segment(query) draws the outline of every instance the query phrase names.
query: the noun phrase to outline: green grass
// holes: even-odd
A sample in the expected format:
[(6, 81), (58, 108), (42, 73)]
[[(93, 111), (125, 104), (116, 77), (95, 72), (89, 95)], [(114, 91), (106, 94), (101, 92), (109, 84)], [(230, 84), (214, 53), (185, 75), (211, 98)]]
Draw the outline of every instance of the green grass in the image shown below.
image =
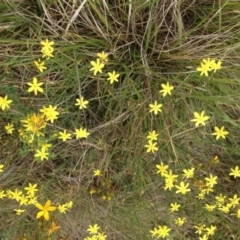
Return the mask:
[[(208, 199), (213, 204), (215, 195), (222, 193), (229, 198), (238, 193), (239, 180), (228, 176), (230, 169), (240, 165), (239, 89), (240, 7), (237, 1), (192, 1), (188, 0), (174, 1), (145, 1), (141, 0), (123, 1), (87, 1), (82, 5), (75, 1), (54, 0), (20, 1), (11, 1), (3, 0), (0, 4), (0, 96), (7, 96), (13, 101), (9, 110), (1, 111), (0, 124), (0, 164), (4, 164), (4, 171), (0, 175), (0, 190), (24, 189), (29, 183), (38, 183), (38, 200), (42, 205), (49, 198), (55, 206), (73, 200), (73, 208), (65, 214), (55, 213), (51, 215), (61, 228), (49, 239), (85, 239), (89, 225), (97, 223), (110, 239), (152, 239), (149, 231), (158, 225), (167, 225), (172, 229), (170, 239), (198, 239), (193, 226), (201, 222), (207, 225), (213, 224), (217, 226), (217, 231), (211, 239), (238, 239), (240, 235), (236, 216), (220, 212), (208, 213), (203, 203), (195, 198), (198, 192), (196, 187), (191, 186), (192, 191), (186, 195), (179, 195), (172, 191), (164, 191), (164, 182), (157, 172), (155, 165), (162, 161), (170, 167), (175, 174), (181, 175), (183, 169), (194, 167), (198, 170), (194, 180), (202, 180), (211, 173), (218, 176), (218, 185)], [(37, 210), (35, 206), (26, 206), (27, 211), (18, 217), (14, 211), (18, 206), (17, 202), (3, 197), (0, 201), (0, 239), (47, 239), (40, 235), (47, 232), (49, 222), (36, 220)], [(59, 117), (53, 124), (49, 123), (45, 134), (52, 146), (49, 161), (37, 162), (34, 158), (34, 151), (20, 141), (18, 130), (21, 126), (21, 119), (49, 104), (58, 107)], [(46, 61), (47, 70), (42, 73), (37, 72), (33, 62), (42, 57), (40, 41), (47, 39), (54, 40), (54, 57)], [(195, 71), (202, 59), (208, 57), (222, 61), (222, 69), (206, 78)], [(91, 134), (84, 141), (74, 139), (64, 142), (53, 137), (59, 131), (66, 129), (73, 133), (75, 128), (86, 127)], [(109, 60), (102, 72), (95, 77), (89, 70), (91, 66), (90, 61), (95, 61), (97, 53), (103, 51), (109, 53)], [(176, 227), (174, 220), (179, 214), (168, 212), (169, 204), (177, 200), (185, 206), (180, 213), (187, 218), (187, 223), (182, 227)], [(147, 135), (150, 130), (156, 130), (158, 134), (158, 150), (156, 154), (146, 153)], [(102, 199), (100, 194), (89, 195), (89, 189), (94, 185), (109, 190), (114, 190), (114, 196), (110, 201)], [(36, 95), (27, 92), (28, 87), (26, 83), (32, 81), (33, 76), (43, 83), (44, 93)], [(206, 125), (196, 128), (192, 122), (194, 112), (204, 111), (210, 118)], [(223, 125), (230, 132), (225, 140), (216, 140), (212, 134), (214, 127)], [(159, 93), (161, 83), (167, 82), (175, 87), (171, 96), (162, 98)], [(156, 100), (163, 104), (162, 112), (156, 116), (149, 113), (149, 104)], [(79, 94), (89, 101), (88, 109), (80, 110), (75, 105)], [(120, 75), (119, 82), (112, 84), (106, 81), (107, 73), (116, 70)], [(14, 124), (15, 130), (12, 135), (7, 135), (4, 126), (10, 122)], [(101, 169), (106, 176), (98, 180), (92, 176), (95, 169)], [(209, 164), (216, 154), (221, 162), (216, 165)], [(103, 186), (107, 181), (111, 181), (109, 187)], [(231, 213), (240, 208), (239, 204)]]

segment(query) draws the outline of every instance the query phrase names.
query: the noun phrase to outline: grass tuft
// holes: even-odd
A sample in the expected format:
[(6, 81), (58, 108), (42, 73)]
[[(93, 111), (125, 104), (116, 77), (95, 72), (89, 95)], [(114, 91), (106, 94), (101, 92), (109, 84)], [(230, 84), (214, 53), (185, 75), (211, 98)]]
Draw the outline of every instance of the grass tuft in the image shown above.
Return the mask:
[[(0, 175), (0, 239), (90, 239), (89, 225), (97, 224), (108, 239), (154, 239), (150, 231), (159, 226), (166, 226), (171, 229), (168, 239), (238, 239), (240, 234), (237, 224), (240, 214), (240, 206), (238, 202), (229, 207), (229, 213), (223, 209), (235, 194), (239, 197), (238, 188), (239, 178), (228, 175), (239, 163), (239, 118), (240, 114), (239, 97), (239, 21), (240, 5), (235, 1), (192, 1), (188, 0), (172, 1), (115, 0), (109, 1), (21, 0), (8, 1), (4, 0), (0, 2), (0, 87), (0, 142), (1, 156), (0, 165), (5, 165)], [(36, 201), (43, 206), (48, 199), (55, 207), (73, 202), (72, 208), (68, 207), (65, 214), (58, 210), (50, 212), (50, 221), (43, 218), (35, 219), (39, 210), (35, 204), (21, 204), (11, 192), (24, 190), (29, 184), (37, 184)], [(44, 113), (43, 128), (31, 135), (31, 130), (27, 130), (22, 121), (51, 105), (59, 112), (57, 119), (52, 122), (47, 119), (52, 113)], [(206, 58), (222, 62), (222, 68), (214, 72), (210, 68), (208, 76), (201, 75), (197, 69)], [(101, 51), (109, 55), (102, 72), (95, 74), (90, 70)], [(157, 152), (147, 154), (148, 134), (154, 129), (157, 133)], [(210, 174), (217, 177), (217, 183), (203, 200), (197, 199), (202, 190), (207, 188), (207, 179)], [(41, 42), (47, 40), (54, 41), (52, 57), (42, 59)], [(196, 127), (193, 121), (194, 114), (203, 112), (210, 117), (204, 126)], [(35, 76), (42, 85), (43, 93), (28, 92), (29, 84)], [(224, 126), (229, 133), (226, 138), (217, 140), (212, 134), (216, 126)], [(191, 191), (183, 195), (175, 193), (181, 182), (188, 183)], [(162, 105), (161, 112), (156, 115), (150, 112), (149, 104), (156, 102)], [(159, 92), (167, 82), (174, 87), (170, 95), (162, 96)], [(171, 171), (178, 176), (171, 191), (166, 188), (167, 181), (171, 176)], [(75, 133), (81, 127), (90, 134), (87, 138), (77, 139)], [(44, 62), (47, 69), (40, 73), (33, 63), (39, 59)], [(88, 101), (87, 107), (82, 109), (75, 105), (80, 96)], [(73, 137), (65, 142), (59, 139), (59, 133), (65, 130)], [(194, 178), (185, 179), (183, 170), (195, 168)], [(155, 166), (162, 163), (169, 168), (161, 177)], [(169, 212), (169, 206), (176, 201), (181, 205), (179, 212)], [(12, 101), (9, 108), (2, 109), (3, 99), (6, 95)], [(35, 156), (38, 150), (50, 155), (43, 161)], [(112, 85), (108, 79), (113, 71), (120, 75)], [(225, 205), (217, 203), (216, 196), (226, 196)], [(175, 221), (179, 217), (187, 219), (183, 226), (178, 226)], [(203, 233), (196, 233), (198, 224), (206, 224)], [(14, 128), (12, 134), (8, 134), (5, 127), (10, 122)], [(211, 226), (217, 226), (213, 236), (205, 232)], [(60, 228), (50, 235), (51, 224), (57, 224)], [(213, 212), (207, 210), (205, 204), (216, 205)], [(17, 208), (26, 210), (22, 214), (16, 215)], [(102, 173), (98, 176), (93, 175), (97, 169)], [(52, 144), (44, 150), (45, 144)], [(23, 130), (24, 138), (18, 131)], [(35, 124), (40, 124), (40, 116)]]

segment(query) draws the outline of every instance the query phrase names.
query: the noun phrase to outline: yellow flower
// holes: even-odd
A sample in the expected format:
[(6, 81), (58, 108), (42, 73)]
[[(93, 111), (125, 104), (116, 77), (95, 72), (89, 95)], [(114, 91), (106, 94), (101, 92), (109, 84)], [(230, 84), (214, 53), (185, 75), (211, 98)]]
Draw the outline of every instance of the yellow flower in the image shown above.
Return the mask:
[(66, 130), (62, 131), (64, 132), (59, 132), (59, 136), (60, 134), (59, 139), (62, 139), (64, 143), (67, 139), (71, 139), (71, 134), (66, 132)]
[(183, 176), (187, 178), (193, 178), (194, 174), (194, 172), (195, 168), (190, 168), (192, 169), (184, 169), (183, 172), (184, 173)]
[(173, 182), (177, 180), (178, 176), (177, 174), (173, 174), (172, 171), (173, 170), (169, 170), (166, 174), (164, 174), (165, 179), (168, 181), (172, 181)]
[(42, 54), (42, 57), (48, 59), (51, 57), (53, 57), (53, 53), (52, 55), (54, 49), (52, 48), (42, 48), (41, 53), (42, 51), (43, 56)]
[(217, 185), (217, 178), (219, 177), (215, 176), (213, 176), (210, 172), (210, 176), (205, 178), (206, 182), (207, 182), (206, 185), (207, 186), (212, 188), (216, 183)]
[(0, 96), (0, 108), (3, 110), (10, 108), (9, 105), (12, 101), (13, 100), (9, 100), (6, 98), (8, 98), (7, 94), (4, 98)]
[(94, 176), (101, 176), (102, 174), (102, 172), (98, 169), (96, 170), (94, 170)]
[(157, 140), (157, 137), (158, 135), (154, 129), (153, 131), (149, 131), (147, 138), (148, 139), (154, 141), (152, 140)]
[(59, 212), (62, 213), (66, 213), (66, 212), (68, 209), (67, 205), (65, 204), (61, 205), (59, 205), (58, 208)]
[(51, 206), (51, 201), (49, 200), (47, 200), (44, 206), (38, 203), (35, 204), (36, 207), (40, 210), (42, 210), (38, 212), (36, 217), (37, 219), (43, 216), (45, 220), (49, 220), (49, 211), (55, 211), (56, 209), (56, 207), (55, 206)]
[(158, 229), (156, 228), (155, 227), (152, 231), (151, 229), (150, 232), (152, 235), (152, 237), (156, 237), (155, 236), (158, 238), (166, 238), (164, 237), (169, 236), (169, 232), (171, 229), (166, 226), (167, 225), (161, 226), (159, 224)]
[(23, 205), (27, 205), (28, 204), (28, 200), (27, 196), (22, 195), (22, 197), (21, 195), (19, 201), (20, 203), (18, 204)]
[(171, 91), (172, 91), (174, 87), (169, 85), (169, 82), (166, 83), (168, 84), (161, 84), (162, 90), (158, 91), (163, 94), (163, 98), (164, 97), (168, 94), (171, 95)]
[(8, 123), (5, 127), (5, 129), (7, 133), (8, 134), (12, 134), (14, 129), (13, 126), (13, 124)]
[(90, 226), (88, 227), (87, 232), (89, 232), (89, 234), (97, 234), (100, 227), (96, 224), (92, 225), (88, 225)]
[(158, 113), (158, 112), (162, 112), (161, 108), (162, 106), (162, 104), (158, 104), (156, 100), (154, 103), (155, 104), (149, 104), (150, 110), (149, 112), (153, 112), (156, 116)]
[(114, 70), (112, 73), (108, 72), (109, 78), (106, 79), (110, 81), (110, 84), (113, 84), (114, 82), (118, 82), (118, 77), (121, 75), (117, 74), (116, 73)]
[(40, 108), (40, 113), (41, 111), (46, 118), (48, 122), (49, 120), (52, 124), (58, 117), (59, 113), (57, 110), (56, 112), (57, 106), (53, 107), (54, 106), (50, 105), (47, 107), (44, 106), (41, 110)]
[(161, 165), (156, 165), (157, 170), (158, 169), (157, 173), (160, 173), (161, 176), (165, 176), (165, 174), (167, 174), (168, 165), (164, 165), (162, 161), (160, 164)]
[(201, 63), (201, 67), (199, 67), (198, 66), (197, 71), (200, 71), (201, 72), (200, 76), (204, 74), (206, 75), (204, 76), (208, 76), (208, 72), (212, 70), (212, 66), (214, 65), (215, 60), (212, 60), (209, 58), (205, 59), (203, 59)]
[(31, 82), (28, 82), (27, 85), (31, 86), (28, 88), (28, 92), (34, 92), (34, 93), (36, 96), (38, 92), (42, 92), (41, 93), (43, 92), (43, 88), (40, 87), (43, 85), (43, 82), (39, 82), (39, 84), (37, 78), (34, 77), (33, 80), (32, 84)]
[(37, 192), (38, 191), (37, 186), (37, 184), (33, 184), (33, 186), (30, 182), (28, 186), (28, 187), (23, 188), (27, 191), (28, 197), (30, 197), (31, 198), (35, 196), (35, 192)]
[(207, 59), (203, 59), (202, 62), (204, 64), (209, 67), (209, 71), (211, 71), (215, 65), (215, 60), (214, 59), (210, 59), (209, 56)]
[(34, 61), (34, 63), (37, 69), (38, 69), (42, 74), (43, 70), (48, 69), (43, 65), (45, 64), (44, 61), (42, 63), (39, 58), (38, 61)]
[(201, 63), (201, 67), (197, 67), (197, 71), (200, 71), (201, 72), (200, 76), (202, 76), (204, 74), (206, 76), (208, 76), (208, 71), (211, 71), (210, 66), (207, 64)]
[(75, 133), (74, 134), (76, 135), (76, 139), (83, 138), (87, 138), (90, 133), (86, 131), (88, 130), (81, 128), (78, 129), (75, 129)]
[(212, 212), (216, 207), (216, 205), (213, 205), (205, 204), (205, 208), (210, 212)]
[(48, 160), (48, 156), (49, 154), (43, 146), (41, 149), (42, 150), (36, 150), (36, 152), (34, 156), (37, 158), (40, 158), (41, 161), (45, 160), (44, 159)]
[(158, 147), (156, 147), (157, 143), (158, 142), (153, 142), (150, 140), (149, 140), (147, 145), (143, 146), (147, 148), (147, 153), (152, 152), (153, 153), (158, 150)]
[(206, 228), (205, 229), (205, 224), (201, 224), (197, 226), (194, 226), (194, 228), (198, 229), (194, 232), (197, 233), (199, 233), (197, 234), (202, 235)]
[(48, 149), (51, 148), (52, 144), (45, 142), (41, 142), (37, 145), (42, 148), (46, 151), (50, 150)]
[(189, 184), (190, 183), (186, 183), (186, 184), (182, 181), (181, 181), (179, 186), (177, 185), (174, 186), (178, 189), (176, 192), (177, 193), (182, 193), (184, 196), (187, 192), (192, 191), (188, 188)]
[(219, 194), (219, 195), (215, 197), (215, 198), (217, 202), (218, 207), (224, 206), (223, 205), (225, 201), (226, 197), (227, 196), (220, 194)]
[(230, 172), (229, 176), (234, 176), (234, 178), (240, 177), (240, 170), (238, 166), (236, 166), (235, 169), (231, 168), (230, 171), (231, 169), (231, 174)]
[[(36, 114), (34, 113), (29, 115), (24, 119), (20, 121), (24, 123), (23, 127), (24, 126), (26, 129), (26, 131), (29, 131), (38, 136), (41, 135), (43, 135), (43, 133), (41, 133), (41, 130), (46, 127), (46, 121), (43, 114)], [(23, 135), (24, 138), (25, 131), (24, 130), (21, 134)]]
[(196, 197), (197, 199), (201, 200), (205, 199), (206, 191), (205, 190), (201, 190)]
[(230, 133), (228, 131), (224, 131), (224, 126), (220, 127), (222, 128), (214, 127), (215, 132), (213, 133), (212, 134), (212, 135), (216, 135), (216, 138), (217, 140), (221, 137), (225, 139), (225, 135), (228, 135)]
[(199, 240), (208, 240), (208, 238), (207, 234), (202, 235), (200, 238), (199, 236)]
[(73, 204), (73, 203), (74, 202), (70, 201), (66, 204), (69, 209), (72, 208)]
[(102, 70), (105, 65), (103, 65), (105, 64), (101, 62), (99, 58), (97, 58), (96, 62), (92, 61), (91, 62), (92, 67), (93, 66), (90, 70), (90, 71), (94, 71), (94, 77), (98, 72), (102, 73)]
[(218, 210), (219, 210), (225, 213), (229, 213), (230, 209), (232, 205), (231, 204), (227, 204), (227, 205), (219, 207)]
[(35, 196), (36, 197), (29, 198), (28, 205), (35, 205), (37, 202), (37, 197)]
[(237, 194), (234, 194), (233, 198), (229, 198), (229, 200), (230, 204), (234, 207), (238, 205), (240, 200), (240, 198), (238, 198)]
[(74, 105), (79, 106), (79, 109), (87, 108), (86, 105), (90, 102), (86, 100), (85, 101), (83, 97), (81, 97), (77, 99), (76, 100), (77, 103)]
[(106, 63), (108, 60), (108, 54), (103, 51), (101, 53), (97, 53), (98, 58), (103, 62), (101, 63)]
[(13, 210), (17, 213), (15, 214), (18, 215), (18, 216), (22, 214), (22, 213), (26, 211), (22, 209), (15, 209)]
[(179, 218), (175, 219), (175, 221), (176, 225), (180, 226), (184, 226), (183, 225), (186, 221), (186, 219), (184, 218), (177, 217)]
[(97, 235), (97, 239), (100, 240), (105, 240), (107, 237), (108, 236), (104, 234), (106, 233), (98, 233)]
[(164, 190), (166, 191), (168, 189), (171, 191), (174, 186), (174, 181), (172, 180), (165, 179), (165, 183)]
[(44, 43), (44, 41), (39, 42), (41, 43), (42, 46), (43, 44), (42, 48), (51, 48), (54, 43), (54, 41), (50, 41), (50, 43), (47, 38)]
[(195, 122), (195, 126), (198, 127), (200, 124), (205, 125), (205, 123), (209, 118), (209, 116), (204, 116), (204, 111), (202, 111), (201, 114), (200, 114), (196, 112), (194, 112), (195, 119), (190, 120), (193, 122)]
[(175, 203), (171, 203), (170, 206), (171, 206), (170, 211), (173, 212), (177, 212), (179, 210), (180, 206), (180, 203), (179, 205), (176, 201)]
[(52, 54), (54, 50), (55, 49), (51, 46), (54, 44), (54, 41), (50, 41), (50, 43), (47, 38), (44, 43), (44, 41), (39, 42), (43, 45), (41, 51), (43, 55), (43, 58), (50, 59), (48, 58), (53, 57), (53, 54)]
[(3, 170), (4, 165), (2, 164), (0, 164), (0, 173), (4, 171)]
[(207, 233), (208, 236), (213, 236), (215, 234), (216, 226), (211, 225), (210, 227), (205, 229)]
[(221, 64), (222, 62), (220, 60), (216, 63), (214, 59), (206, 58), (208, 59), (203, 59), (201, 63), (201, 67), (199, 67), (198, 66), (197, 71), (199, 71), (202, 73), (199, 75), (203, 75), (208, 76), (208, 72), (212, 71), (213, 69), (215, 73), (217, 69), (218, 70), (221, 69)]
[(11, 199), (15, 199), (16, 201), (20, 201), (21, 195), (22, 195), (22, 191), (20, 191), (17, 189), (15, 189), (14, 193), (12, 190), (11, 193)]
[(214, 62), (212, 66), (212, 71), (213, 69), (215, 73), (217, 71), (215, 70), (220, 70), (221, 68), (221, 64), (223, 63), (219, 60), (216, 64), (214, 60)]
[(8, 189), (6, 192), (6, 197), (9, 199), (13, 199), (13, 196), (12, 198), (13, 194), (13, 191), (12, 191)]

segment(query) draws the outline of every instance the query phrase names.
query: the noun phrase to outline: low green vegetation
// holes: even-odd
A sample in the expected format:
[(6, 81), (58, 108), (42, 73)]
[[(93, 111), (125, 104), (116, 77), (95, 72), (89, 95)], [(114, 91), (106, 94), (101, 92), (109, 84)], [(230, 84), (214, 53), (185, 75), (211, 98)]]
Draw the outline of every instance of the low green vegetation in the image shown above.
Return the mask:
[(71, 240), (102, 240), (106, 239), (131, 240), (163, 239), (206, 240), (239, 239), (240, 203), (239, 183), (240, 173), (240, 124), (240, 79), (239, 58), (240, 46), (240, 4), (235, 0), (217, 1), (199, 1), (183, 0), (175, 1), (115, 0), (111, 1), (19, 0), (1, 0), (0, 5), (0, 74), (0, 154), (0, 240)]

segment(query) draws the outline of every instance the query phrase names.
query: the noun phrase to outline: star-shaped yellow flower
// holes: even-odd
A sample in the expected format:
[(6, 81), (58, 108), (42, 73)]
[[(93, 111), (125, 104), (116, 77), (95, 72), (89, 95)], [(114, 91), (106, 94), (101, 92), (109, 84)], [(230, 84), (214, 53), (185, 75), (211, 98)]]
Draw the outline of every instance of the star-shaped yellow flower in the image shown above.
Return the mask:
[(7, 97), (8, 98), (7, 94), (4, 98), (0, 96), (0, 108), (3, 110), (10, 108), (9, 105), (9, 104), (13, 101), (9, 99), (8, 101)]
[(96, 224), (92, 225), (89, 225), (89, 228), (87, 230), (89, 233), (93, 235), (93, 234), (97, 234), (100, 227)]
[(36, 96), (38, 92), (43, 92), (43, 88), (40, 87), (43, 85), (43, 82), (39, 82), (39, 84), (37, 78), (34, 77), (33, 80), (32, 84), (31, 82), (28, 82), (27, 85), (31, 86), (28, 88), (28, 92), (34, 92), (34, 93)]
[(180, 206), (180, 203), (179, 205), (176, 201), (175, 203), (171, 203), (170, 206), (171, 206), (170, 211), (173, 212), (177, 212), (179, 210)]
[(159, 229), (155, 228), (152, 230), (150, 230), (150, 232), (152, 235), (152, 237), (160, 238), (164, 238), (168, 236), (169, 236), (169, 231), (171, 231), (171, 229), (166, 226), (167, 225), (161, 226), (159, 224), (158, 228)]
[(76, 139), (85, 138), (87, 138), (90, 133), (85, 129), (81, 128), (77, 129), (75, 129), (75, 133), (74, 134), (76, 135)]
[(97, 62), (93, 61), (90, 62), (93, 67), (89, 70), (92, 71), (94, 71), (94, 75), (95, 77), (98, 72), (102, 73), (102, 70), (105, 65), (103, 65), (105, 64), (101, 62), (99, 58), (98, 57), (96, 61)]
[(33, 197), (35, 196), (35, 192), (39, 191), (38, 190), (37, 188), (37, 184), (33, 184), (29, 183), (29, 186), (24, 188), (27, 192), (28, 196), (32, 198)]
[(158, 150), (158, 147), (156, 147), (157, 143), (158, 142), (153, 142), (150, 140), (149, 140), (147, 145), (144, 146), (147, 148), (147, 153), (152, 152), (153, 153)]
[(190, 183), (186, 183), (186, 184), (182, 181), (181, 181), (179, 186), (177, 185), (174, 186), (178, 189), (176, 192), (177, 193), (182, 193), (184, 196), (188, 191), (192, 191), (188, 188), (189, 184)]
[(202, 124), (203, 125), (205, 125), (205, 123), (209, 118), (209, 116), (204, 116), (204, 111), (202, 111), (201, 114), (200, 114), (196, 112), (194, 112), (195, 119), (190, 120), (193, 122), (195, 122), (195, 126), (197, 127)]
[(161, 84), (162, 90), (159, 91), (160, 94), (161, 92), (164, 98), (167, 94), (171, 95), (171, 91), (172, 91), (174, 87), (169, 85), (169, 82), (166, 83), (168, 84)]
[(218, 177), (213, 175), (210, 173), (210, 176), (205, 178), (206, 182), (206, 186), (208, 186), (212, 188), (213, 188), (213, 186), (217, 184), (217, 181)]
[(40, 210), (42, 210), (38, 212), (36, 217), (37, 219), (43, 216), (45, 220), (49, 220), (49, 211), (55, 211), (56, 209), (56, 207), (55, 206), (51, 206), (51, 201), (49, 200), (48, 199), (44, 206), (38, 203), (35, 204), (36, 207)]
[(157, 142), (157, 137), (158, 135), (154, 129), (153, 131), (149, 131), (149, 133), (147, 137), (147, 139), (152, 140), (156, 140)]
[(229, 173), (229, 176), (234, 176), (234, 178), (240, 177), (240, 170), (238, 166), (237, 166), (233, 169), (234, 168), (229, 169), (232, 171)]
[(193, 178), (194, 174), (194, 172), (195, 168), (190, 168), (192, 169), (183, 169), (183, 175), (184, 177), (190, 179), (188, 178)]
[(63, 139), (62, 140), (64, 143), (67, 139), (71, 139), (71, 134), (66, 132), (66, 130), (62, 131), (64, 132), (59, 132), (59, 136), (60, 134), (59, 139)]
[(79, 109), (87, 108), (87, 106), (86, 105), (90, 102), (86, 100), (83, 100), (85, 99), (81, 96), (80, 98), (76, 99), (76, 102), (78, 102), (74, 105), (79, 106)]
[(161, 176), (165, 176), (163, 175), (167, 174), (167, 170), (169, 166), (168, 165), (164, 165), (164, 163), (162, 162), (158, 165), (156, 165), (157, 170), (158, 168), (157, 174), (158, 172)]
[(201, 67), (197, 67), (197, 71), (200, 71), (201, 72), (200, 76), (202, 76), (204, 74), (206, 76), (208, 76), (208, 72), (211, 71), (210, 66), (207, 64), (201, 63)]
[(13, 124), (8, 123), (5, 127), (5, 129), (7, 133), (8, 134), (12, 134), (14, 129)]
[(42, 74), (43, 70), (48, 69), (43, 65), (45, 64), (43, 60), (41, 63), (40, 58), (38, 61), (34, 61), (34, 63), (37, 69), (38, 69)]
[(98, 58), (103, 62), (101, 63), (106, 63), (108, 60), (108, 54), (103, 51), (101, 53), (97, 53)]
[(51, 41), (49, 42), (47, 38), (45, 41), (42, 41), (40, 42), (42, 46), (43, 44), (41, 51), (43, 55), (43, 58), (50, 59), (48, 58), (53, 57), (53, 54), (52, 54), (54, 50), (53, 46), (54, 42), (55, 41)]
[(43, 146), (41, 149), (42, 150), (38, 150), (37, 148), (35, 155), (33, 155), (37, 158), (40, 158), (41, 161), (45, 160), (44, 159), (48, 160), (48, 156), (49, 154)]
[(45, 107), (45, 106), (41, 109), (40, 110), (46, 118), (46, 120), (51, 122), (52, 123), (58, 118), (59, 112), (55, 109), (57, 109), (57, 106), (53, 107), (52, 105), (47, 106), (49, 107)]
[(217, 126), (215, 127), (214, 128), (215, 132), (213, 133), (212, 134), (212, 135), (216, 135), (216, 138), (217, 140), (221, 137), (225, 139), (227, 137), (224, 137), (230, 133), (228, 131), (224, 131), (224, 128), (226, 127), (222, 126), (223, 127), (219, 128)]
[(114, 82), (118, 82), (118, 77), (121, 75), (117, 74), (114, 70), (111, 74), (111, 72), (108, 72), (109, 78), (106, 79), (110, 81), (110, 84), (113, 84)]
[(94, 171), (94, 175), (92, 176), (101, 176), (102, 174), (101, 170), (97, 169), (95, 170)]
[(158, 104), (156, 100), (154, 103), (155, 104), (149, 104), (150, 110), (149, 112), (153, 112), (156, 116), (158, 113), (158, 112), (162, 112), (161, 108), (162, 106), (162, 104)]
[(42, 48), (51, 48), (54, 43), (54, 41), (50, 41), (47, 39), (44, 41), (39, 42), (41, 43), (42, 46), (43, 44)]

